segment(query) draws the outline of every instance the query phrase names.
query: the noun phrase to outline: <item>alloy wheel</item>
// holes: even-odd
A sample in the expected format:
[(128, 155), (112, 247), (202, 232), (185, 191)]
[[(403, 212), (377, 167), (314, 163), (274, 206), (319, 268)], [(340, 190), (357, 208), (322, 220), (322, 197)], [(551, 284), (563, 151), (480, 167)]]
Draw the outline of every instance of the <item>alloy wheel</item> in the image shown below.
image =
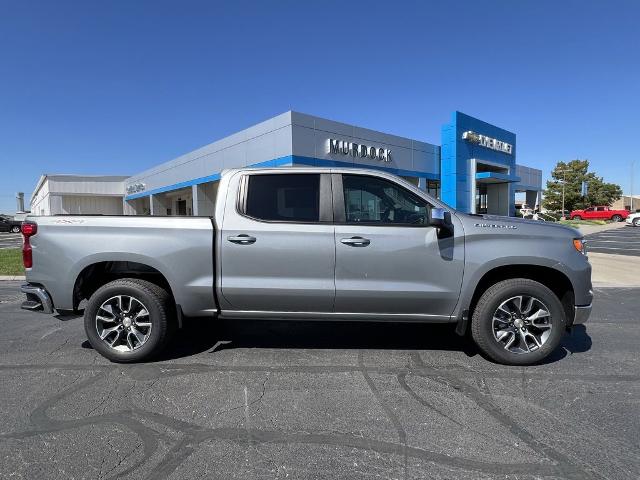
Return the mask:
[(523, 354), (532, 352), (542, 347), (550, 336), (552, 328), (551, 315), (547, 306), (538, 298), (528, 295), (521, 295), (512, 297), (501, 303), (495, 311), (492, 322), (494, 338), (503, 348), (512, 353)]
[(100, 339), (113, 349), (122, 352), (128, 352), (136, 350), (145, 344), (150, 335), (152, 326), (149, 316), (149, 311), (141, 301), (134, 297), (126, 295), (117, 295), (106, 300), (98, 309), (96, 315), (96, 330)]

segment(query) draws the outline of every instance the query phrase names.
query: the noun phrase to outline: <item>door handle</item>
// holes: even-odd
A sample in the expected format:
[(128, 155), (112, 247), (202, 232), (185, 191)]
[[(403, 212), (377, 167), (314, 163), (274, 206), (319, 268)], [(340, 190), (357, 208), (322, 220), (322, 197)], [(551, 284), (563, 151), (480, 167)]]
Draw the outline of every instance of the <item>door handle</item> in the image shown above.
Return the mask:
[(244, 245), (252, 244), (256, 242), (256, 238), (252, 236), (250, 236), (246, 234), (241, 234), (237, 236), (230, 236), (226, 239), (233, 243)]
[(360, 247), (368, 246), (370, 244), (370, 240), (362, 237), (357, 236), (353, 236), (355, 237), (341, 239), (341, 243), (342, 243), (349, 246)]

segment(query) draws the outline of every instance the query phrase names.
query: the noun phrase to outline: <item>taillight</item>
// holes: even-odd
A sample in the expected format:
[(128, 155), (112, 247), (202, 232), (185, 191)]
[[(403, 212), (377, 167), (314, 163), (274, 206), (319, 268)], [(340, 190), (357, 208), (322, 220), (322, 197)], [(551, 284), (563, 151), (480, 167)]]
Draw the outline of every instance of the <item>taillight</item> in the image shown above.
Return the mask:
[(30, 244), (30, 237), (34, 236), (37, 232), (37, 224), (29, 222), (23, 222), (21, 226), (21, 231), (23, 235), (23, 245), (22, 249), (23, 261), (24, 268), (32, 268), (33, 264), (32, 252), (32, 248)]
[(26, 237), (34, 236), (37, 232), (37, 224), (33, 223), (25, 222), (23, 222), (21, 226), (21, 230), (22, 234)]

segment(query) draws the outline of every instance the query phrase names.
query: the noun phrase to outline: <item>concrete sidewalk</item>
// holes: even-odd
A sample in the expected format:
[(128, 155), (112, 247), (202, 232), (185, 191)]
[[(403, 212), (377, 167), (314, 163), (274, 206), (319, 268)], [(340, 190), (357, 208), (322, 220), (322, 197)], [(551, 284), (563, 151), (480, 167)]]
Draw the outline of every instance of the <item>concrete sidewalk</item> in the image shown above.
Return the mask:
[(610, 223), (603, 225), (581, 225), (575, 226), (585, 235), (587, 235), (604, 231), (616, 229), (623, 228), (627, 225), (626, 222), (618, 222), (614, 223)]
[(588, 257), (592, 267), (592, 281), (595, 286), (636, 287), (634, 286), (640, 286), (640, 257), (597, 253), (588, 253)]

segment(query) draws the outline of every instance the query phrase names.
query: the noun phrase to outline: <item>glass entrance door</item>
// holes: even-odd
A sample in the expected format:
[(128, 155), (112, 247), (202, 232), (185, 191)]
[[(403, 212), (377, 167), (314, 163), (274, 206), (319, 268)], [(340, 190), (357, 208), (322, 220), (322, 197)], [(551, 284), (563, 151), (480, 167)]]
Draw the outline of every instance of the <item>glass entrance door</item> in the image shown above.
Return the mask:
[(487, 184), (479, 183), (476, 187), (476, 206), (475, 213), (480, 214), (486, 214), (487, 212), (488, 199), (487, 188)]

